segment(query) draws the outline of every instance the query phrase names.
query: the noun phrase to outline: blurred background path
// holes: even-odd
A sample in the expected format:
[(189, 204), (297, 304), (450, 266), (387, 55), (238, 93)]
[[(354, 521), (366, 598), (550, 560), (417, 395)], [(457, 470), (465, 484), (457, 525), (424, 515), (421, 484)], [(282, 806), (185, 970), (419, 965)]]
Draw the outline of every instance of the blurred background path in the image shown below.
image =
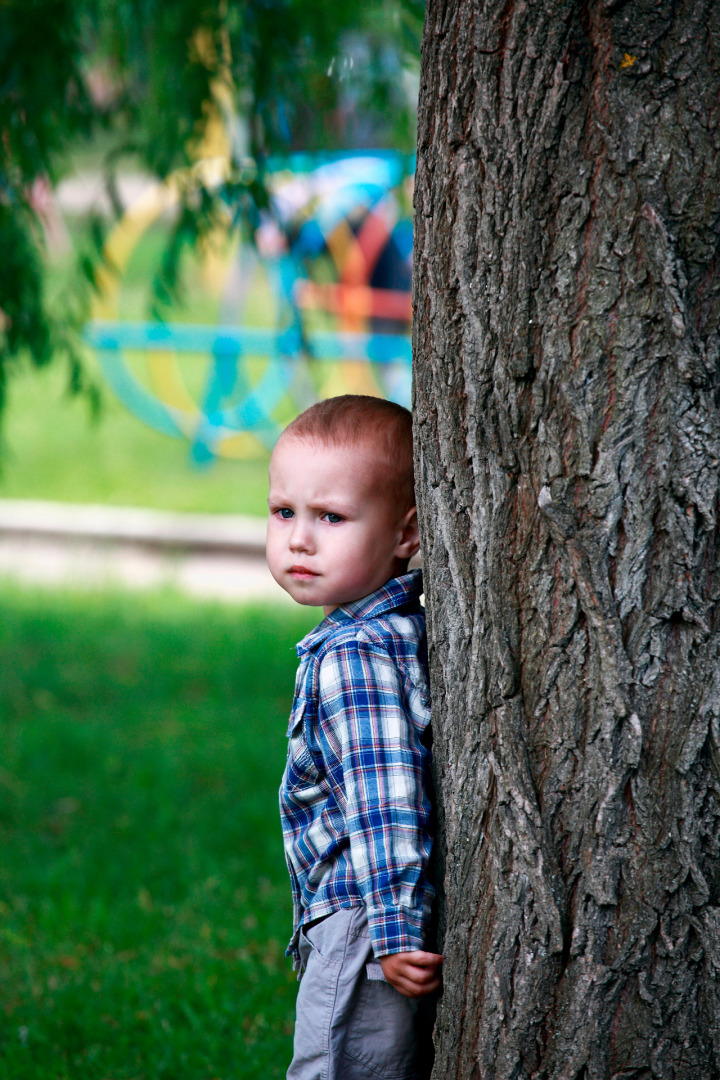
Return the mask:
[(269, 575), (264, 558), (264, 521), (244, 515), (193, 514), (103, 506), (64, 504), (33, 500), (0, 500), (0, 576), (30, 583), (81, 587), (125, 586), (135, 588), (174, 586), (189, 594), (230, 601), (265, 598), (280, 601), (286, 596)]

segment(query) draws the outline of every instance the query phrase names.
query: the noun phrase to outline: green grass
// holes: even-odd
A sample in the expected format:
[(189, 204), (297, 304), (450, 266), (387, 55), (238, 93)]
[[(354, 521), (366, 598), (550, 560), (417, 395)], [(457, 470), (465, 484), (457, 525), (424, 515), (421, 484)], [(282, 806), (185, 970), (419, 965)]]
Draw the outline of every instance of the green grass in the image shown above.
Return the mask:
[(65, 373), (57, 367), (37, 372), (25, 370), (10, 378), (7, 407), (3, 420), (4, 445), (0, 451), (0, 498), (22, 498), (154, 507), (167, 510), (265, 515), (267, 511), (267, 459), (243, 461), (219, 460), (201, 468), (191, 462), (189, 442), (157, 433), (134, 417), (106, 390), (100, 417), (92, 418), (85, 399), (69, 396), (65, 387)]
[(283, 1076), (289, 1060), (295, 980), (283, 955), (291, 916), (275, 796), (285, 754), (284, 735), (296, 661), (293, 646), (312, 620), (313, 613), (263, 607), (239, 608), (194, 604), (168, 593), (125, 596), (46, 592), (24, 593), (4, 583), (0, 588), (0, 676), (2, 680), (0, 802), (0, 1075), (11, 1080), (268, 1080)]

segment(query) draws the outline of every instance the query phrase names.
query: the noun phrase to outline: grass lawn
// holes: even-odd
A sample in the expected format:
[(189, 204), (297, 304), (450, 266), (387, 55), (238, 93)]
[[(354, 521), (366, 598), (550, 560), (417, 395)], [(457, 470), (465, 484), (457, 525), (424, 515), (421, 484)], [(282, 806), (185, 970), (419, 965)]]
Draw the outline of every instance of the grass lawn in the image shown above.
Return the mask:
[(160, 434), (138, 420), (106, 389), (100, 417), (91, 418), (86, 400), (67, 395), (63, 370), (53, 368), (41, 371), (24, 370), (9, 379), (7, 410), (1, 419), (4, 444), (0, 450), (0, 498), (25, 498), (150, 507), (178, 511), (267, 514), (267, 458), (247, 461), (218, 460), (201, 468), (190, 461), (190, 443)]
[(0, 796), (0, 1075), (9, 1080), (267, 1080), (283, 1076), (289, 1060), (295, 979), (283, 954), (291, 917), (276, 802), (296, 660), (293, 645), (312, 622), (314, 613), (265, 607), (239, 608), (193, 603), (170, 593), (124, 595), (26, 591), (0, 585), (0, 652), (2, 755)]

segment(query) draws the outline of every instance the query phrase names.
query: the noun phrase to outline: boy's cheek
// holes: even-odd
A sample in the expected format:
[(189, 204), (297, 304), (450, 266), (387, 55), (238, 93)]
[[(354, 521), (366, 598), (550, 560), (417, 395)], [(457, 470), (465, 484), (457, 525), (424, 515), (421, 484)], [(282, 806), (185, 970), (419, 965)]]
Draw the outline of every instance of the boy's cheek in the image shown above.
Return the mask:
[(273, 529), (269, 526), (266, 541), (266, 561), (271, 572), (276, 578), (281, 569), (281, 558), (282, 548), (277, 538)]

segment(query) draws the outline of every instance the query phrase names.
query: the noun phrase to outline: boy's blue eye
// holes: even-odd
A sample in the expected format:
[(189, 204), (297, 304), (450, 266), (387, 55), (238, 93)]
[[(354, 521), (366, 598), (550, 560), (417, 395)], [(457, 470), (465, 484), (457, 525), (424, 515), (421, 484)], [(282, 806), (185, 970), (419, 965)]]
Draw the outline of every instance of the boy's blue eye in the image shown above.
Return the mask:
[(327, 521), (332, 524), (340, 523), (343, 519), (341, 515), (336, 514), (328, 512), (325, 516)]
[(291, 518), (294, 516), (292, 510), (288, 508), (282, 508), (278, 510), (278, 513), (281, 518), (286, 520)]

